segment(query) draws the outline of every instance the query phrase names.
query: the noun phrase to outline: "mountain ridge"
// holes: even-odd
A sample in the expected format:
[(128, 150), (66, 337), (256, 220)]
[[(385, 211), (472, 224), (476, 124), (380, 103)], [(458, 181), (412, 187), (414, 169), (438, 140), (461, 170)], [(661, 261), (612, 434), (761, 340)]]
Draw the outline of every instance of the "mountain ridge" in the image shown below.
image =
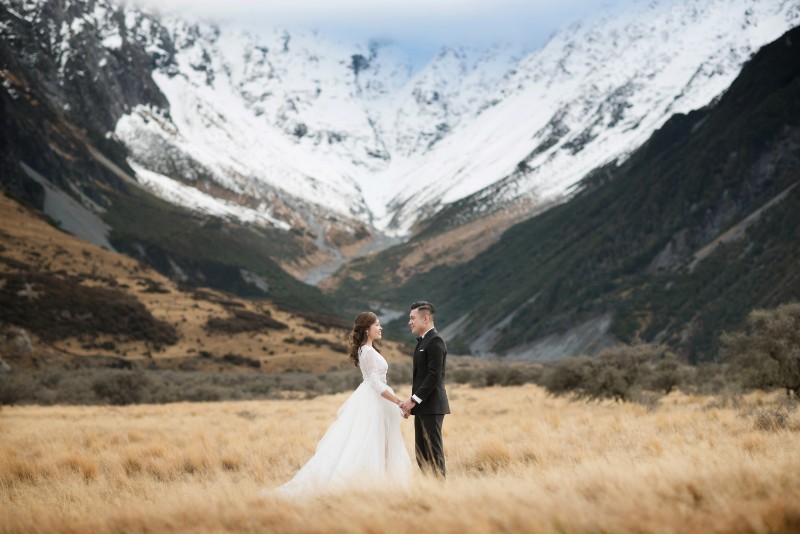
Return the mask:
[[(640, 148), (658, 156), (661, 145), (686, 133), (685, 117), (706, 116), (693, 108), (724, 100), (722, 93), (758, 46), (800, 20), (800, 2), (785, 0), (777, 4), (745, 0), (653, 2), (618, 17), (608, 15), (558, 31), (542, 49), (525, 54), (508, 48), (473, 50), (446, 47), (427, 67), (413, 73), (389, 44), (333, 45), (318, 34), (280, 30), (256, 36), (206, 22), (163, 17), (103, 0), (2, 0), (0, 102), (3, 112), (3, 188), (67, 225), (53, 205), (71, 206), (69, 215), (95, 229), (83, 236), (146, 261), (177, 281), (274, 299), (278, 304), (333, 313), (366, 302), (358, 293), (375, 286), (369, 297), (397, 305), (411, 281), (438, 280), (432, 294), (448, 286), (441, 273), (468, 273), (485, 263), (480, 254), (503, 241), (505, 231), (528, 219), (559, 219), (567, 202), (601, 190), (628, 170), (628, 159)], [(499, 331), (517, 331), (516, 341), (575, 328), (577, 315), (521, 336), (528, 323), (505, 304)], [(686, 236), (671, 235), (650, 263), (656, 271), (685, 261)], [(645, 328), (626, 326), (617, 317), (607, 327), (618, 340)], [(455, 302), (456, 323), (481, 331)], [(524, 311), (541, 305), (534, 292), (515, 303)], [(510, 350), (506, 342), (485, 338), (482, 351)], [(477, 341), (452, 333), (465, 350)], [(320, 283), (324, 292), (294, 278)], [(735, 213), (735, 201), (719, 213)]]
[[(126, 145), (129, 159), (143, 169), (141, 184), (176, 204), (247, 222), (309, 229), (295, 212), (313, 210), (322, 217), (339, 217), (338, 227), (354, 235), (364, 227), (401, 236), (417, 233), (455, 203), (485, 205), (473, 213), (500, 212), (509, 202), (548, 203), (570, 192), (572, 186), (594, 167), (625, 158), (673, 113), (706, 105), (729, 84), (745, 59), (757, 48), (800, 20), (798, 3), (767, 4), (753, 0), (710, 0), (700, 5), (693, 2), (652, 2), (573, 24), (555, 33), (541, 49), (531, 52), (500, 47), (481, 50), (448, 46), (416, 73), (393, 45), (374, 41), (361, 46), (336, 43), (314, 33), (280, 29), (253, 35), (225, 25), (154, 15), (129, 5), (119, 6), (103, 0), (64, 0), (47, 4), (6, 0), (10, 12), (29, 25), (51, 24), (52, 29), (42, 29), (55, 65), (45, 83), (74, 85), (78, 91), (54, 90), (50, 96), (68, 112), (75, 105), (86, 118), (80, 120), (95, 137), (111, 134)], [(173, 191), (172, 181), (213, 194), (201, 202)], [(112, 88), (110, 100), (97, 86)], [(122, 68), (131, 69), (132, 76), (119, 75)], [(223, 206), (214, 206), (218, 194)]]
[(595, 352), (610, 342), (636, 340), (667, 343), (693, 363), (715, 358), (719, 332), (738, 326), (752, 308), (770, 306), (800, 298), (797, 206), (800, 160), (799, 27), (758, 51), (724, 95), (712, 106), (673, 117), (622, 165), (600, 168), (585, 179), (575, 197), (507, 230), (495, 244), (464, 265), (439, 266), (393, 288), (381, 283), (378, 264), (357, 281), (388, 305), (400, 305), (424, 294), (437, 304), (443, 326), (459, 349), (522, 358), (555, 359), (576, 350)]

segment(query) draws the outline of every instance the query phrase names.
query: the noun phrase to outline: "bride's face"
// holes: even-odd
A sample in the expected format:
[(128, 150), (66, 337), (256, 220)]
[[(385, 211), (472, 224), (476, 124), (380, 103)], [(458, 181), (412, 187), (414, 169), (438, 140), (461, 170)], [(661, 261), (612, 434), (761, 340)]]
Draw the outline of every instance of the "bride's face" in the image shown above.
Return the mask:
[(368, 339), (372, 340), (381, 339), (382, 335), (382, 327), (379, 321), (377, 321), (371, 325), (367, 331)]

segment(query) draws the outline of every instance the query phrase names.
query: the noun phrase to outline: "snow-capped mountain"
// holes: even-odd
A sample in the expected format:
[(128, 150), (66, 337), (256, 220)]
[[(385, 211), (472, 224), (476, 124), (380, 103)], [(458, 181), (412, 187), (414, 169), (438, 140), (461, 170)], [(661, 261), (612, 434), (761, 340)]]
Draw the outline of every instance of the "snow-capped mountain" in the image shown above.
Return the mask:
[[(86, 83), (120, 83), (121, 101), (99, 102), (110, 110), (91, 126), (125, 143), (138, 183), (169, 201), (209, 213), (277, 227), (312, 227), (318, 219), (372, 223), (380, 231), (403, 236), (453, 202), (471, 202), (487, 213), (514, 202), (543, 203), (568, 195), (577, 182), (598, 165), (627, 157), (673, 114), (703, 106), (720, 96), (755, 50), (800, 22), (799, 0), (653, 0), (577, 23), (554, 34), (543, 48), (529, 53), (500, 46), (484, 50), (448, 46), (416, 73), (400, 51), (389, 43), (343, 44), (313, 32), (275, 29), (256, 35), (225, 26), (153, 14), (131, 5), (118, 5), (105, 0), (2, 0), (11, 15), (27, 22), (42, 35), (42, 51), (21, 51), (29, 56), (48, 53), (57, 64), (61, 84), (74, 77), (95, 76)], [(91, 54), (76, 58), (74, 43), (94, 41)], [(126, 64), (139, 68), (123, 85), (115, 79)], [(61, 105), (66, 113), (75, 104), (65, 98)]]
[(488, 211), (521, 198), (543, 203), (568, 193), (571, 187), (596, 166), (627, 156), (672, 115), (706, 105), (723, 92), (755, 50), (800, 21), (800, 3), (745, 0), (651, 2), (578, 23), (555, 34), (542, 49), (520, 59), (520, 52), (500, 48), (481, 51), (446, 47), (421, 70), (412, 74), (401, 53), (389, 45), (373, 43), (357, 49), (328, 41), (321, 35), (280, 30), (257, 36), (174, 19), (163, 21), (175, 45), (174, 62), (154, 72), (154, 79), (170, 103), (170, 120), (152, 121), (148, 125), (168, 125), (168, 132), (147, 127), (146, 118), (159, 110), (139, 109), (119, 121), (116, 131), (145, 166), (153, 157), (152, 147), (174, 145), (207, 168), (224, 188), (255, 199), (265, 196), (264, 184), (342, 214), (375, 223), (380, 229), (401, 234), (445, 206), (494, 185), (490, 195), (479, 195)]
[[(153, 78), (171, 105), (167, 108), (140, 106), (119, 119), (114, 133), (131, 149), (135, 163), (164, 176), (158, 180), (164, 184), (176, 177), (171, 167), (188, 163), (200, 170), (192, 181), (192, 173), (180, 172), (188, 186), (196, 187), (201, 175), (234, 196), (246, 199), (258, 209), (269, 210), (269, 195), (284, 195), (352, 217), (367, 219), (368, 211), (353, 175), (352, 165), (342, 165), (343, 155), (351, 153), (380, 154), (386, 151), (372, 129), (368, 117), (355, 94), (357, 87), (349, 50), (329, 46), (317, 36), (279, 31), (259, 40), (241, 32), (223, 31), (211, 25), (168, 19), (163, 22), (175, 51), (170, 62), (152, 72)], [(371, 168), (373, 157), (368, 156), (355, 162)], [(149, 16), (137, 13), (145, 21)]]
[[(567, 194), (584, 175), (602, 164), (626, 158), (672, 115), (708, 105), (726, 89), (754, 51), (800, 22), (800, 1), (765, 2), (757, 0), (679, 0), (641, 3), (622, 12), (610, 12), (589, 21), (579, 22), (555, 34), (543, 48), (524, 58), (487, 100), (495, 105), (476, 112), (436, 146), (411, 161), (399, 162), (383, 176), (395, 185), (397, 193), (388, 203), (392, 227), (405, 232), (417, 221), (420, 213), (434, 213), (446, 205), (474, 194), (477, 202), (499, 205), (522, 198), (539, 203)], [(423, 172), (427, 178), (424, 196), (412, 186)]]
[[(154, 71), (153, 78), (170, 103), (168, 109), (142, 105), (120, 119), (114, 133), (133, 151), (133, 159), (142, 167), (164, 175), (155, 191), (165, 195), (171, 168), (187, 159), (198, 164), (225, 190), (256, 200), (275, 190), (337, 213), (372, 223), (385, 214), (385, 200), (391, 187), (394, 160), (410, 161), (427, 152), (459, 125), (462, 117), (473, 116), (487, 106), (486, 97), (520, 58), (507, 49), (478, 50), (446, 47), (424, 70), (413, 74), (403, 53), (389, 44), (375, 42), (356, 48), (327, 40), (315, 33), (279, 29), (257, 36), (200, 22), (188, 23), (179, 19), (166, 19), (161, 22), (171, 36), (172, 60)], [(159, 57), (169, 54), (162, 42)], [(157, 183), (152, 174), (147, 187)], [(137, 14), (142, 21), (149, 16)]]

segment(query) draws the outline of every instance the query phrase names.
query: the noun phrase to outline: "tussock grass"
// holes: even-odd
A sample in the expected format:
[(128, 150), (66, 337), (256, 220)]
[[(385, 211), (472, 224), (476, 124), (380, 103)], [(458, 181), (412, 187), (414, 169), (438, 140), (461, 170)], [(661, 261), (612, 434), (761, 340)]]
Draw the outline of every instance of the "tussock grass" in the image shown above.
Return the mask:
[[(760, 413), (781, 404), (777, 394), (754, 393), (741, 398), (736, 406), (720, 406), (714, 398), (671, 393), (654, 408), (631, 403), (579, 402), (550, 397), (537, 385), (503, 388), (451, 387), (452, 414), (445, 419), (444, 434), (449, 477), (443, 482), (417, 474), (411, 489), (396, 488), (374, 480), (325, 496), (294, 502), (257, 495), (260, 487), (273, 487), (287, 480), (307, 459), (348, 393), (303, 400), (277, 400), (112, 407), (10, 407), (0, 412), (0, 532), (256, 532), (279, 531), (326, 532), (419, 532), (421, 524), (436, 532), (788, 532), (800, 530), (800, 413), (787, 410), (785, 426), (764, 428), (756, 423)], [(407, 449), (413, 452), (413, 425), (407, 420), (403, 428)]]

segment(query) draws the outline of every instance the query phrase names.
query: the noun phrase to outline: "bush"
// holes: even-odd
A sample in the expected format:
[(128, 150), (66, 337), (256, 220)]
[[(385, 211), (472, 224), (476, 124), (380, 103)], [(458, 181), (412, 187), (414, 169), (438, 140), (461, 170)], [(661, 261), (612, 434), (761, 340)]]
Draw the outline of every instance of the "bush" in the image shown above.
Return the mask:
[(771, 310), (754, 310), (748, 315), (744, 330), (732, 333), (726, 333), (721, 336), (723, 358), (730, 364), (729, 376), (739, 381), (743, 387), (764, 389), (781, 386), (796, 393), (800, 388), (800, 303), (795, 302), (783, 305)]
[(589, 380), (593, 370), (590, 358), (584, 357), (565, 358), (550, 365), (544, 373), (542, 379), (542, 384), (548, 392), (557, 395), (579, 391)]
[(0, 373), (0, 405), (13, 405), (31, 395), (34, 389), (33, 383), (27, 374), (19, 372), (9, 372), (7, 373)]
[[(406, 384), (410, 384), (413, 378), (412, 371), (413, 367), (412, 362), (392, 362), (387, 373), (387, 380), (390, 385)], [(448, 377), (449, 379), (449, 372)]]
[(460, 384), (465, 384), (470, 383), (473, 379), (475, 373), (475, 369), (465, 368), (457, 368), (453, 370), (448, 372), (447, 377), (447, 381), (451, 383)]
[(641, 343), (631, 345), (620, 345), (606, 349), (594, 358), (584, 356), (564, 359), (550, 365), (542, 376), (542, 384), (550, 393), (558, 395), (570, 393), (578, 398), (601, 399), (607, 398), (622, 401), (629, 401), (636, 390), (647, 390), (668, 393), (681, 382), (680, 366), (676, 358), (663, 347)]
[[(158, 346), (175, 344), (178, 339), (176, 327), (164, 321), (156, 319), (144, 305), (133, 296), (119, 290), (83, 285), (81, 277), (57, 276), (49, 273), (28, 271), (30, 272), (4, 274), (5, 283), (0, 289), (0, 321), (19, 326), (36, 333), (46, 341), (52, 341), (80, 335), (95, 336), (99, 333), (122, 335), (129, 338), (148, 341)], [(32, 290), (40, 296), (23, 305), (19, 305), (18, 293), (23, 290)]]
[(225, 398), (224, 390), (220, 392), (220, 388), (212, 386), (197, 386), (187, 391), (185, 395), (185, 400), (193, 402), (210, 402), (219, 401)]
[(681, 383), (682, 379), (680, 371), (680, 365), (676, 357), (672, 354), (668, 353), (658, 360), (649, 375), (644, 378), (642, 382), (645, 388), (652, 391), (659, 391), (668, 394), (677, 386)]
[(230, 363), (234, 365), (244, 366), (248, 366), (257, 369), (261, 367), (261, 362), (256, 359), (240, 355), (230, 353), (223, 356), (222, 359), (226, 362)]
[(101, 378), (96, 380), (92, 385), (92, 389), (99, 398), (107, 400), (110, 404), (119, 405), (135, 404), (141, 402), (143, 397), (143, 391), (149, 382), (148, 378), (142, 372), (132, 371), (117, 373), (107, 378)]
[[(538, 383), (541, 378), (541, 367), (537, 365), (518, 365), (502, 364), (500, 365), (494, 365), (483, 369), (471, 382), (473, 385), (496, 386), (516, 386), (528, 383)], [(481, 374), (483, 379), (481, 384), (480, 376)]]
[(727, 369), (724, 365), (717, 363), (706, 363), (688, 368), (688, 372), (684, 371), (681, 387), (692, 393), (703, 395), (723, 393), (727, 396), (738, 394), (740, 389), (738, 385), (732, 381), (726, 378)]
[(361, 383), (361, 374), (354, 368), (323, 373), (299, 372), (284, 374), (269, 374), (254, 372), (235, 372), (223, 373), (200, 371), (155, 370), (151, 369), (124, 370), (104, 368), (84, 368), (58, 371), (16, 372), (0, 375), (0, 397), (7, 392), (15, 392), (13, 399), (9, 396), (9, 403), (50, 405), (54, 404), (79, 405), (144, 403), (153, 404), (188, 401), (218, 401), (249, 399), (282, 398), (285, 391), (305, 392), (308, 387), (314, 388), (314, 394), (353, 391)]
[(270, 315), (256, 313), (245, 310), (233, 310), (233, 316), (226, 318), (209, 318), (206, 324), (206, 329), (211, 332), (215, 332), (232, 334), (243, 332), (255, 332), (264, 331), (269, 329), (278, 330), (288, 329), (287, 325), (274, 319)]

